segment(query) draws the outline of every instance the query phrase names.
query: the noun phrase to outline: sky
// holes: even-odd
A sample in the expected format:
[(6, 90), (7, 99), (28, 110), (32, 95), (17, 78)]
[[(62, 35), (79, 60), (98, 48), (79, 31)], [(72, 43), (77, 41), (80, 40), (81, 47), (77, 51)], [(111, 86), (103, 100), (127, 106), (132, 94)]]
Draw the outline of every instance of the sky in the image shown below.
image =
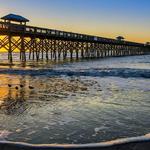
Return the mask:
[(127, 41), (146, 42), (150, 41), (150, 0), (0, 0), (0, 17), (10, 13), (13, 13), (21, 15), (29, 19), (30, 21), (29, 25), (33, 25), (36, 26), (49, 28), (81, 33), (100, 36), (103, 37), (114, 38), (120, 35), (125, 37)]

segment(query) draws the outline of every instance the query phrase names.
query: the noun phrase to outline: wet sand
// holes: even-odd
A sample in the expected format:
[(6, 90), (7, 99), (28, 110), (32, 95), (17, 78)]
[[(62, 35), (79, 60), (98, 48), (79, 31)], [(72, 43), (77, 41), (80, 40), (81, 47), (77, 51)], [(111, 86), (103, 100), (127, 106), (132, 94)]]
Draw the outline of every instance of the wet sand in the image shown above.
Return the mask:
[(44, 68), (40, 66), (37, 68), (28, 67), (24, 68), (20, 67), (14, 67), (10, 69), (4, 67), (0, 71), (0, 136), (1, 140), (6, 140), (33, 143), (42, 143), (46, 144), (53, 143), (66, 144), (77, 143), (92, 143), (126, 137), (137, 136), (146, 134), (150, 132), (149, 112), (150, 108), (150, 79), (149, 56), (138, 56), (134, 57), (117, 58), (100, 61), (98, 60), (94, 60), (90, 62), (82, 62), (59, 64), (53, 67), (48, 67)]

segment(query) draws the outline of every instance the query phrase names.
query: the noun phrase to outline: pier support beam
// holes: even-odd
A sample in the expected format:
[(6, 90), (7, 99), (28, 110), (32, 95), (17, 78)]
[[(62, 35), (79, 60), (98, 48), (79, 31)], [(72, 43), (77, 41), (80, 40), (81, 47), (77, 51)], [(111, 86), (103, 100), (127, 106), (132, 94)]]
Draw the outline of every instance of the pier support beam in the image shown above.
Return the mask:
[(21, 38), (21, 51), (20, 49), (21, 53), (21, 61), (25, 62), (26, 61), (26, 57), (25, 46), (24, 36), (19, 37)]
[(44, 59), (48, 60), (51, 59), (51, 60), (66, 59), (68, 54), (70, 60), (73, 60), (74, 58), (79, 59), (90, 58), (94, 58), (117, 57), (137, 55), (142, 55), (150, 53), (150, 46), (143, 45), (126, 45), (123, 43), (115, 43), (117, 44), (111, 43), (100, 43), (93, 41), (81, 41), (79, 38), (77, 41), (65, 39), (57, 39), (53, 38), (49, 39), (45, 36), (41, 37), (36, 37), (36, 35), (30, 37), (26, 37), (24, 33), (20, 33), (20, 35), (15, 35), (10, 33), (7, 35), (3, 35), (1, 39), (0, 40), (0, 49), (6, 49), (8, 53), (8, 59), (11, 64), (13, 60), (13, 52), (17, 50), (17, 53), (19, 49), (20, 51), (20, 60), (24, 62), (25, 60), (26, 62), (26, 53), (28, 50), (29, 54), (29, 60), (32, 59), (38, 61), (39, 61), (39, 59), (45, 60)]
[(9, 43), (8, 55), (8, 59), (11, 64), (13, 60), (12, 57), (12, 37), (10, 33), (8, 37), (8, 43), (9, 41), (8, 45)]

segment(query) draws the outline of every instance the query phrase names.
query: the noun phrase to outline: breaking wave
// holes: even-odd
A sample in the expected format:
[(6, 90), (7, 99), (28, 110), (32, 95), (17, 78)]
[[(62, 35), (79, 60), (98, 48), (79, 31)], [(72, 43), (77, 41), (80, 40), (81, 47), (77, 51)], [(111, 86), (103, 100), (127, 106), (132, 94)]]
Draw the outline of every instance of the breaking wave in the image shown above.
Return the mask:
[(40, 69), (32, 70), (14, 69), (2, 69), (0, 70), (0, 74), (7, 74), (22, 75), (39, 76), (45, 75), (46, 76), (82, 76), (99, 77), (114, 77), (131, 78), (150, 78), (150, 69), (140, 69), (122, 68), (103, 68), (101, 69), (94, 68), (90, 69), (73, 70), (63, 69), (60, 70), (56, 69)]

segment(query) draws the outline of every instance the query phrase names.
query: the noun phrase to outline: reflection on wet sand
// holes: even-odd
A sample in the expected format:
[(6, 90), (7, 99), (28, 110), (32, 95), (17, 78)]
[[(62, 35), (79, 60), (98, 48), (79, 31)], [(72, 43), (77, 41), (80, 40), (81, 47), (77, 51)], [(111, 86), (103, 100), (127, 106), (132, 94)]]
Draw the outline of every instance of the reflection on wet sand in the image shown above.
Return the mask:
[(30, 102), (43, 101), (43, 103), (47, 101), (61, 99), (69, 97), (71, 95), (75, 95), (76, 92), (81, 91), (79, 92), (87, 91), (87, 85), (82, 83), (77, 79), (73, 78), (67, 80), (59, 78), (52, 77), (54, 78), (46, 78), (39, 80), (38, 76), (34, 78), (27, 76), (22, 77), (20, 76), (13, 76), (1, 75), (0, 78), (1, 78), (0, 93), (0, 111), (8, 115), (19, 115), (25, 112), (27, 110), (26, 109), (30, 108)]
[(1, 75), (0, 77), (3, 84), (3, 85), (0, 86), (0, 110), (4, 112), (4, 113), (9, 115), (18, 114), (22, 114), (25, 110), (27, 108), (26, 104), (26, 100), (28, 99), (30, 91), (29, 90), (27, 84), (28, 86), (28, 81), (23, 79), (24, 78), (8, 77), (6, 76), (8, 75)]

